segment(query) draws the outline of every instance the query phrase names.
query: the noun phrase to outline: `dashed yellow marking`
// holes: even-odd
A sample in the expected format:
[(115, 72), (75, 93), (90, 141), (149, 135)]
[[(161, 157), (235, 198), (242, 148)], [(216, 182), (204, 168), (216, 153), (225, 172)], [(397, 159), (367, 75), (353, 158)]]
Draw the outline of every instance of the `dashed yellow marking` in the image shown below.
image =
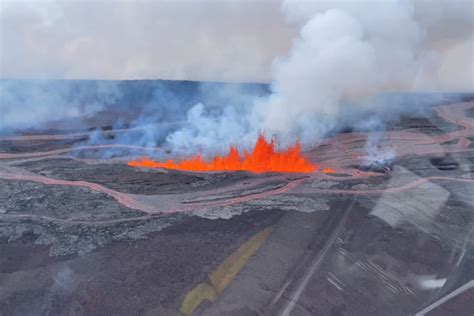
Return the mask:
[(249, 259), (253, 256), (263, 243), (270, 235), (272, 231), (272, 228), (265, 228), (244, 243), (234, 252), (221, 263), (209, 276), (209, 283), (200, 283), (187, 294), (180, 307), (180, 312), (186, 315), (191, 314), (204, 300), (214, 301), (217, 297), (230, 283), (234, 278), (247, 263)]

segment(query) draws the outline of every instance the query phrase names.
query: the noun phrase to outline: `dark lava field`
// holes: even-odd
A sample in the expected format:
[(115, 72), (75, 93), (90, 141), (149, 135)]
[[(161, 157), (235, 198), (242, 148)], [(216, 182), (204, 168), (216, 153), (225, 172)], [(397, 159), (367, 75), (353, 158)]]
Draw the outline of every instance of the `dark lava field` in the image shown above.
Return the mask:
[[(319, 170), (311, 174), (228, 172), (191, 172), (131, 167), (126, 163), (136, 157), (151, 155), (159, 159), (177, 158), (169, 148), (152, 148), (120, 141), (124, 136), (143, 132), (126, 124), (119, 128), (111, 126), (110, 118), (102, 112), (83, 121), (86, 127), (67, 129), (61, 126), (0, 137), (0, 315), (377, 315), (474, 315), (474, 285), (474, 101), (439, 104), (424, 118), (404, 117), (388, 126), (381, 149), (395, 153), (391, 160), (364, 159), (364, 146), (370, 133), (350, 131), (335, 134), (303, 154), (315, 164), (335, 170), (329, 174)], [(91, 143), (92, 136), (101, 140)]]

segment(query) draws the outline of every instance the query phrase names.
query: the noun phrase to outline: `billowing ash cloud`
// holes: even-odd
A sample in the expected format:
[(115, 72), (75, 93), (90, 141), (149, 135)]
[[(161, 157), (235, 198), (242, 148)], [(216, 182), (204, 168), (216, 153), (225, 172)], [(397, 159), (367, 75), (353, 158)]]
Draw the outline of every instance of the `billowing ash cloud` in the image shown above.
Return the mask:
[[(269, 97), (255, 101), (252, 107), (238, 110), (226, 107), (221, 116), (210, 115), (200, 103), (188, 112), (189, 126), (168, 136), (167, 141), (178, 147), (189, 147), (214, 144), (243, 143), (255, 139), (257, 133), (261, 131), (277, 135), (283, 143), (299, 139), (305, 143), (310, 144), (342, 123), (351, 125), (351, 120), (359, 119), (362, 114), (385, 107), (384, 98), (374, 98), (374, 96), (393, 91), (438, 91), (452, 90), (473, 91), (473, 17), (472, 2), (460, 1), (345, 1), (284, 1), (282, 9), (290, 22), (300, 26), (300, 32), (287, 56), (276, 60), (273, 65), (272, 93)], [(397, 104), (395, 109), (387, 109), (395, 114), (402, 112), (419, 111), (414, 104)]]

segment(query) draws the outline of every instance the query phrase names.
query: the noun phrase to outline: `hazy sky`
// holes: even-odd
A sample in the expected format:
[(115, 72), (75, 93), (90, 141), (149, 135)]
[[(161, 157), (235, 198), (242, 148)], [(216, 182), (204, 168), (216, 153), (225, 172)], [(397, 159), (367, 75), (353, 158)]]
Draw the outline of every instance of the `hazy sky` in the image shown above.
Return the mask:
[[(223, 113), (219, 118), (199, 105), (190, 110), (188, 126), (168, 137), (170, 144), (187, 147), (242, 142), (244, 138), (252, 142), (262, 129), (291, 141), (295, 139), (313, 141), (341, 122), (342, 117), (382, 105), (363, 101), (375, 95), (390, 91), (474, 91), (474, 0), (284, 0), (204, 0), (0, 0), (0, 78), (81, 79), (178, 79), (209, 81), (272, 82), (272, 94), (267, 98), (255, 100), (246, 110), (229, 108), (228, 102), (222, 101)], [(10, 128), (36, 126), (51, 119), (59, 119), (84, 112), (78, 99), (64, 107), (61, 91), (49, 89), (26, 91), (21, 86), (2, 81), (0, 87), (0, 124)], [(233, 100), (243, 97), (240, 91), (226, 92), (227, 97)]]
[[(164, 79), (179, 79), (229, 81), (258, 81), (269, 82), (273, 76), (272, 63), (276, 57), (287, 55), (299, 31), (299, 21), (307, 19), (306, 15), (315, 13), (311, 6), (332, 8), (352, 4), (368, 10), (378, 1), (368, 0), (336, 1), (332, 0), (320, 1), (316, 0), (290, 1), (296, 9), (282, 10), (280, 0), (180, 0), (170, 1), (148, 0), (29, 0), (0, 0), (0, 78)], [(460, 83), (472, 80), (472, 66), (473, 38), (472, 21), (474, 0), (414, 0), (416, 17), (426, 29), (427, 43), (440, 53), (439, 81), (447, 79), (449, 88), (458, 86), (450, 84), (455, 77)], [(378, 19), (375, 15), (372, 20), (377, 23)]]
[(98, 0), (40, 1), (0, 0), (1, 78), (66, 78), (135, 79), (152, 78), (245, 81), (269, 81), (271, 76), (271, 64), (274, 57), (287, 52), (297, 31), (286, 24), (280, 9), (280, 1), (229, 1), (207, 0), (167, 1)]

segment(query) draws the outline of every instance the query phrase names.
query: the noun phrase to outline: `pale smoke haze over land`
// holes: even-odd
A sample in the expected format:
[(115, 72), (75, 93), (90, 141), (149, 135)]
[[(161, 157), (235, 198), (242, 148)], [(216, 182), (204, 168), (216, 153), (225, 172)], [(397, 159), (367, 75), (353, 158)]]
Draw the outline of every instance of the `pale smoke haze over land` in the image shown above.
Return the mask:
[[(355, 119), (364, 111), (386, 106), (380, 102), (375, 102), (370, 97), (393, 91), (443, 91), (452, 90), (473, 91), (473, 23), (472, 2), (440, 1), (349, 1), (295, 1), (283, 2), (282, 11), (290, 23), (299, 26), (300, 31), (286, 57), (279, 58), (273, 63), (272, 93), (268, 98), (259, 100), (245, 114), (228, 111), (218, 118), (206, 116), (200, 105), (190, 111), (189, 126), (169, 136), (168, 141), (184, 148), (201, 145), (210, 146), (215, 142), (228, 144), (238, 139), (243, 142), (252, 141), (261, 130), (276, 135), (285, 144), (299, 138), (304, 144), (310, 144), (341, 124), (342, 118), (351, 116)], [(222, 122), (240, 122), (232, 125), (236, 133), (231, 135), (220, 133), (216, 136), (215, 130), (222, 126)], [(414, 105), (398, 104), (400, 112), (419, 111)]]
[[(270, 1), (54, 1), (28, 2), (2, 1), (0, 10), (1, 38), (0, 74), (2, 78), (83, 79), (164, 79), (251, 82), (270, 82), (273, 92), (270, 96), (254, 100), (251, 106), (236, 108), (223, 102), (221, 113), (209, 112), (204, 104), (198, 104), (188, 112), (188, 126), (169, 135), (167, 139), (172, 146), (183, 148), (225, 146), (231, 143), (251, 144), (260, 131), (278, 135), (284, 144), (298, 138), (305, 143), (311, 143), (339, 124), (342, 118), (384, 105), (379, 102), (368, 102), (371, 96), (390, 91), (473, 91), (473, 1), (428, 1)], [(42, 118), (57, 112), (46, 104), (42, 104)], [(2, 112), (19, 111), (2, 104)], [(229, 93), (229, 100), (243, 97), (235, 93)], [(19, 117), (18, 113), (10, 113), (10, 117)]]
[[(93, 1), (34, 1), (2, 0), (0, 4), (0, 78), (15, 79), (108, 79), (120, 80), (135, 79), (159, 79), (244, 82), (267, 82), (271, 80), (271, 65), (275, 56), (285, 54), (291, 45), (291, 40), (298, 30), (286, 24), (278, 1), (122, 1), (103, 0)], [(72, 89), (63, 84), (58, 88), (51, 83), (30, 86), (20, 83), (2, 82), (0, 88), (0, 130), (39, 127), (51, 120), (59, 120), (92, 113), (101, 109), (99, 101), (92, 105), (80, 106), (84, 99), (81, 94), (75, 101), (69, 98)], [(113, 85), (103, 84), (99, 95), (107, 95), (107, 101), (119, 98), (121, 93)]]

